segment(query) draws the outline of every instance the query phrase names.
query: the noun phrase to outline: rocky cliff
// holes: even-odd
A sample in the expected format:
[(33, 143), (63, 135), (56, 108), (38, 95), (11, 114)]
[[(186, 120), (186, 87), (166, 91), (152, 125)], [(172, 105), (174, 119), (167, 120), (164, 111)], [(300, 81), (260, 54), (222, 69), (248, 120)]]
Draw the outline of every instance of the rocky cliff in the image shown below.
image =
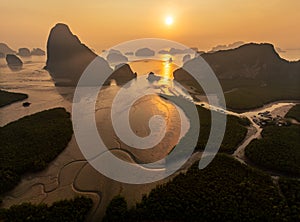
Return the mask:
[(68, 26), (64, 24), (58, 24), (51, 29), (47, 43), (47, 60), (45, 69), (49, 71), (50, 74), (54, 79), (57, 84), (76, 85), (81, 75), (90, 62), (91, 62), (95, 59), (97, 55), (88, 48), (88, 47), (81, 43), (77, 36), (72, 34)]
[[(80, 41), (78, 37), (72, 33), (67, 25), (59, 23), (52, 28), (50, 32), (47, 44), (47, 60), (45, 68), (48, 71), (55, 81), (56, 85), (68, 85), (73, 86), (77, 85), (79, 79), (86, 68), (97, 56), (96, 54)], [(119, 85), (125, 83), (124, 81), (130, 80), (136, 76), (132, 72), (128, 72), (128, 68), (124, 66), (119, 69), (117, 74), (112, 74), (110, 78), (106, 82), (107, 85), (111, 81), (109, 80), (114, 78)], [(104, 70), (113, 72), (106, 60), (98, 58), (102, 60), (103, 68)], [(101, 70), (99, 70), (99, 75), (101, 75)], [(126, 69), (122, 72), (123, 67)]]

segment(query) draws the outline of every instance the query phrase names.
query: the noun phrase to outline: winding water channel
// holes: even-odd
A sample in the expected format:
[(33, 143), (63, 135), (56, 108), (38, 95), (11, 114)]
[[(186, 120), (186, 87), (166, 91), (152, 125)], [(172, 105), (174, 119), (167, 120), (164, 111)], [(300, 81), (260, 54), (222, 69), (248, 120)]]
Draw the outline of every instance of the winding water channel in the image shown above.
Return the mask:
[[(136, 185), (124, 184), (110, 179), (102, 175), (86, 162), (73, 136), (65, 150), (43, 171), (24, 175), (18, 186), (4, 197), (2, 207), (10, 207), (11, 205), (29, 201), (33, 203), (51, 203), (57, 200), (71, 198), (79, 194), (84, 194), (92, 198), (95, 204), (90, 219), (101, 218), (107, 205), (114, 196), (122, 194), (127, 200), (130, 207), (142, 198), (143, 194), (147, 193), (157, 185), (165, 183), (179, 173), (188, 169), (193, 163), (201, 158), (201, 152), (194, 153), (181, 170), (169, 178), (150, 184)], [(136, 103), (131, 111), (132, 118), (131, 125), (137, 135), (143, 137), (149, 133), (148, 118), (154, 115), (162, 115), (165, 119), (170, 133), (168, 137), (154, 149), (144, 152), (133, 150), (117, 138), (113, 131), (110, 121), (111, 98), (118, 90), (118, 86), (112, 86), (103, 90), (103, 94), (99, 96), (95, 110), (95, 115), (99, 132), (111, 152), (118, 157), (129, 162), (136, 163), (152, 162), (167, 155), (178, 140), (188, 130), (189, 124), (188, 118), (184, 118), (184, 133), (176, 134), (180, 126), (178, 108), (156, 95), (144, 98)], [(25, 93), (29, 95), (27, 101), (31, 102), (31, 106), (27, 108), (22, 107), (22, 102), (15, 103), (0, 109), (0, 125), (3, 126), (24, 116), (55, 107), (64, 107), (71, 112), (73, 88), (63, 87), (56, 87), (48, 73), (42, 69), (44, 62), (43, 58), (36, 61), (25, 61), (23, 70), (14, 73), (0, 61), (0, 85), (3, 90)], [(210, 107), (206, 102), (201, 102), (205, 108), (213, 109), (231, 115), (247, 117), (251, 122), (246, 138), (238, 147), (234, 153), (234, 157), (245, 163), (244, 149), (252, 140), (260, 137), (262, 128), (252, 120), (258, 113), (269, 111), (271, 115), (284, 117), (287, 112), (297, 102), (289, 102), (279, 101), (268, 104), (261, 108), (242, 113), (238, 113), (220, 109), (216, 107)], [(167, 86), (157, 87), (157, 92), (173, 95), (177, 95), (181, 93), (178, 89), (172, 89)]]

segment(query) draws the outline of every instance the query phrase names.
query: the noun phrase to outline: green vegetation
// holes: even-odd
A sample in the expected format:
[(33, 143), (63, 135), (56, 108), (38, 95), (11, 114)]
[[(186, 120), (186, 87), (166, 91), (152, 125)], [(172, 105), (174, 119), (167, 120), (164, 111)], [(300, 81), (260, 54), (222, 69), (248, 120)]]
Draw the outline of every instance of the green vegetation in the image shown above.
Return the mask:
[[(188, 170), (186, 174), (180, 174), (166, 184), (158, 186), (151, 191), (149, 195), (143, 197), (141, 202), (136, 204), (134, 208), (127, 210), (127, 213), (123, 213), (118, 217), (115, 212), (123, 211), (125, 205), (123, 200), (116, 199), (110, 204), (109, 209), (106, 213), (106, 218), (112, 218), (116, 221), (285, 221), (289, 221), (290, 217), (290, 210), (285, 200), (280, 196), (276, 187), (269, 176), (259, 171), (242, 164), (226, 154), (218, 154), (209, 166), (202, 170), (198, 170), (198, 163), (196, 163)], [(118, 201), (122, 206), (117, 205)]]
[(124, 197), (119, 196), (115, 196), (117, 197), (114, 197), (108, 206), (106, 210), (106, 214), (104, 218), (103, 217), (103, 221), (120, 221), (121, 218), (126, 218), (127, 216), (127, 203)]
[[(247, 133), (247, 128), (245, 127), (250, 125), (249, 119), (245, 118), (241, 118), (231, 115), (227, 115), (227, 119), (225, 135), (220, 148), (220, 152), (230, 153), (230, 154), (234, 152), (237, 147), (244, 139)], [(211, 116), (210, 111), (200, 106), (197, 106), (198, 112), (200, 119), (200, 134), (198, 143), (196, 149), (198, 150), (202, 150), (204, 149), (208, 139), (210, 131), (211, 121)], [(226, 115), (222, 113), (221, 113), (217, 113), (217, 115)]]
[(246, 148), (245, 151), (246, 156), (253, 162), (257, 164), (262, 167), (282, 173), (289, 175), (300, 176), (300, 125), (294, 125), (282, 127), (272, 125), (272, 126), (266, 126), (262, 132), (262, 139), (252, 141)]
[[(237, 147), (244, 139), (248, 131), (246, 127), (250, 125), (250, 121), (245, 117), (241, 118), (231, 115), (227, 115), (226, 130), (222, 143), (220, 147), (220, 152), (223, 152), (231, 154), (235, 151)], [(200, 133), (196, 148), (196, 150), (204, 150), (208, 140), (210, 132), (211, 124), (211, 112), (213, 112), (217, 115), (226, 115), (226, 114), (219, 112), (215, 111), (211, 111), (198, 105), (196, 107), (198, 112), (200, 123)], [(177, 97), (165, 95), (160, 95), (163, 99), (169, 100), (178, 105), (179, 107), (184, 106), (185, 103), (191, 103), (183, 97)], [(222, 124), (224, 123), (219, 123)]]
[(76, 197), (75, 199), (69, 200), (64, 200), (53, 203), (50, 207), (45, 204), (34, 205), (29, 203), (24, 203), (20, 205), (15, 205), (7, 209), (0, 209), (0, 221), (6, 222), (15, 221), (13, 222), (32, 221), (55, 222), (78, 222), (85, 221), (87, 215), (91, 208), (93, 204), (91, 199), (84, 197)]
[(289, 207), (291, 211), (291, 219), (294, 221), (300, 221), (300, 181), (295, 179), (284, 178), (280, 178), (279, 180), (279, 184), (281, 191), (285, 197)]
[(251, 124), (250, 120), (246, 117), (242, 117), (238, 118), (238, 123), (243, 126), (250, 126)]
[(19, 101), (23, 100), (28, 98), (28, 96), (27, 94), (19, 93), (9, 92), (2, 90), (0, 90), (0, 107), (2, 107), (13, 103)]
[(290, 100), (292, 99), (299, 100), (300, 98), (299, 88), (291, 86), (292, 87), (285, 87), (281, 85), (266, 86), (252, 85), (254, 86), (240, 87), (225, 94), (226, 104), (230, 109), (237, 111), (243, 111), (251, 109), (260, 107), (268, 103), (280, 100)]
[(55, 108), (53, 109), (44, 111), (22, 118), (3, 127), (0, 127), (0, 139), (1, 143), (0, 150), (0, 194), (1, 194), (13, 188), (19, 181), (22, 174), (31, 171), (37, 171), (45, 168), (49, 162), (53, 160), (67, 145), (71, 138), (73, 131), (69, 113), (63, 108)]
[(299, 123), (300, 121), (300, 104), (296, 104), (298, 105), (293, 106), (286, 115), (285, 117), (287, 118), (291, 118), (296, 119)]
[[(300, 100), (300, 96), (299, 83), (300, 79), (298, 74), (299, 72), (299, 64), (291, 63), (287, 63), (282, 67), (277, 67), (272, 70), (265, 71), (263, 67), (267, 64), (261, 64), (261, 73), (256, 76), (247, 77), (247, 72), (252, 73), (245, 65), (241, 63), (239, 54), (239, 57), (233, 60), (222, 56), (221, 60), (225, 58), (226, 62), (221, 65), (219, 59), (211, 61), (215, 64), (217, 70), (215, 70), (224, 93), (226, 104), (228, 108), (237, 112), (241, 112), (260, 107), (268, 103), (280, 100)], [(205, 94), (202, 88), (197, 82), (189, 73), (182, 69), (178, 69), (174, 73), (175, 80), (184, 85), (187, 90), (192, 90), (198, 94), (206, 95)], [(293, 71), (292, 71), (286, 66), (294, 66)], [(256, 55), (255, 58), (251, 58), (252, 61), (257, 61)], [(237, 64), (229, 65), (232, 62)], [(235, 76), (230, 76), (235, 72)], [(246, 59), (246, 62), (251, 61)], [(280, 74), (275, 74), (280, 71)], [(289, 70), (291, 71), (288, 76)], [(213, 92), (206, 92), (208, 93), (214, 93)]]
[[(300, 100), (299, 79), (294, 80), (290, 80), (287, 82), (283, 82), (279, 80), (273, 81), (266, 81), (258, 79), (244, 78), (234, 78), (232, 79), (219, 79), (221, 85), (224, 92), (225, 99), (227, 108), (233, 110), (237, 112), (243, 112), (252, 109), (261, 107), (267, 103), (274, 102), (280, 100)], [(197, 81), (195, 80), (188, 82), (187, 81), (185, 85), (192, 86), (196, 89), (195, 91), (199, 94), (205, 95), (204, 91), (199, 85), (195, 83)]]

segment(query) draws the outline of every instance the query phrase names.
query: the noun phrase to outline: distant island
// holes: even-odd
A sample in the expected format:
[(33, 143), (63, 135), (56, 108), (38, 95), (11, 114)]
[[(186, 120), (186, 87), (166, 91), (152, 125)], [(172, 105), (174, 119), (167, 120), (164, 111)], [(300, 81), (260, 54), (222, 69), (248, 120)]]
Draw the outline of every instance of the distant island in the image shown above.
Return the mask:
[(31, 56), (30, 50), (27, 48), (19, 48), (18, 51), (17, 55), (18, 53), (18, 55), (23, 57), (27, 57)]
[(31, 55), (36, 56), (44, 56), (45, 55), (45, 51), (39, 48), (33, 48), (30, 53)]
[(23, 47), (24, 48), (19, 48), (17, 52), (9, 47), (8, 45), (4, 43), (0, 43), (0, 58), (5, 58), (5, 56), (9, 54), (23, 56), (21, 57), (38, 56), (43, 56), (45, 55), (45, 51), (39, 48), (34, 48), (31, 50), (27, 48)]
[(22, 60), (17, 56), (13, 54), (7, 54), (6, 57), (6, 61), (9, 68), (13, 71), (17, 71), (21, 69), (23, 64)]

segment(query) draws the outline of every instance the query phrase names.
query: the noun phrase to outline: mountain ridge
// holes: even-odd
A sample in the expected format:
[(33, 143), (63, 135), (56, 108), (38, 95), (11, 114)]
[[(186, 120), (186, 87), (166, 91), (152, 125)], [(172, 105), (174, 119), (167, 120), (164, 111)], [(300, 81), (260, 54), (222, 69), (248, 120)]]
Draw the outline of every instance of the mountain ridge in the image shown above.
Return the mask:
[[(225, 93), (226, 104), (230, 108), (236, 111), (260, 107), (266, 103), (278, 100), (300, 100), (300, 92), (299, 88), (300, 82), (300, 61), (288, 61), (280, 57), (272, 44), (266, 43), (256, 44), (258, 43), (248, 43), (237, 48), (208, 53), (201, 54), (201, 56), (211, 67), (219, 81)], [(198, 93), (203, 94), (202, 88), (190, 74), (184, 68), (196, 66), (199, 59), (197, 57), (188, 61), (180, 68), (174, 71), (174, 79), (191, 91), (191, 89), (198, 91)], [(212, 89), (212, 94), (214, 89)]]

